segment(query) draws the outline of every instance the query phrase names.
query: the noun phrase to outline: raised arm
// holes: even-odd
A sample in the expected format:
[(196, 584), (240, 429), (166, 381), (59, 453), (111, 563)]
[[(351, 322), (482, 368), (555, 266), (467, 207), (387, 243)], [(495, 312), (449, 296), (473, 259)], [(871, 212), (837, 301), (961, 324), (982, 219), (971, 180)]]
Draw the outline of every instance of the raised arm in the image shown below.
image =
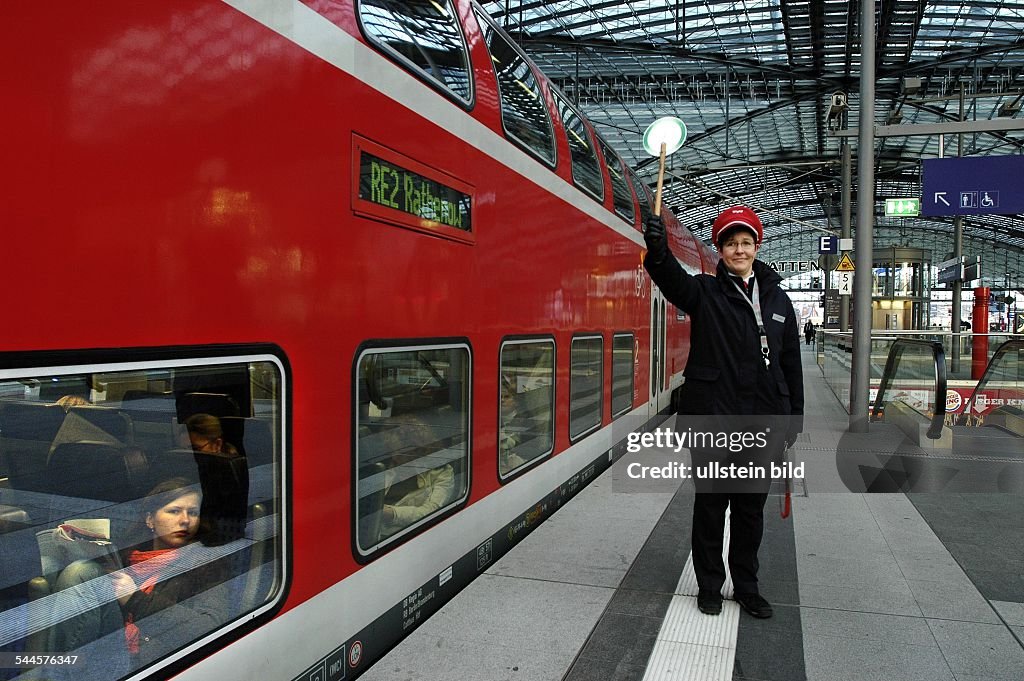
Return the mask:
[(660, 216), (651, 215), (646, 219), (644, 236), (648, 251), (644, 260), (644, 266), (655, 283), (673, 305), (689, 314), (694, 314), (700, 298), (700, 287), (696, 280), (684, 270), (669, 249), (664, 222)]

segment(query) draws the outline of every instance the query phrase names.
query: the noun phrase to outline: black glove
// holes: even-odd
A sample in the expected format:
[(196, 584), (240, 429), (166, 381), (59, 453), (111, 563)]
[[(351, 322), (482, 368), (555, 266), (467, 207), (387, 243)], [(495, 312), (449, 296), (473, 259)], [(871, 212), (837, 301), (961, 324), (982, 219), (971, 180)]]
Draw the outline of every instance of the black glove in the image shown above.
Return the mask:
[(645, 219), (644, 226), (644, 237), (648, 250), (646, 261), (653, 265), (658, 265), (665, 261), (670, 253), (667, 244), (665, 227), (663, 219), (659, 216), (651, 214)]

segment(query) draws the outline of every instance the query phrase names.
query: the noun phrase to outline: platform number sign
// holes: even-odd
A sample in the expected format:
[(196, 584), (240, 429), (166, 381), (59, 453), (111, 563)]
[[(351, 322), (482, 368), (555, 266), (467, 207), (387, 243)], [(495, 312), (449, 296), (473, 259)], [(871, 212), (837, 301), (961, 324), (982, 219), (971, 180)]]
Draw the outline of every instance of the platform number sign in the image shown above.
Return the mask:
[(855, 266), (848, 254), (843, 254), (835, 270), (837, 282), (837, 288), (840, 295), (852, 295), (853, 291), (853, 286)]
[(837, 272), (837, 288), (840, 295), (851, 295), (853, 291), (853, 281), (854, 279), (853, 272)]

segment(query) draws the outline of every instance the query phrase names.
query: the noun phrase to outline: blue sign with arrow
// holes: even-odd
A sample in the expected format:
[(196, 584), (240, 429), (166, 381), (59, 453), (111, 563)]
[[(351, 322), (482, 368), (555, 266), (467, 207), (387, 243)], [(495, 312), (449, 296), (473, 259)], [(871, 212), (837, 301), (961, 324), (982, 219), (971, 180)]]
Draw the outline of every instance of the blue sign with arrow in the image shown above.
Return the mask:
[(930, 217), (966, 215), (1007, 215), (1024, 214), (1024, 187), (1021, 182), (1024, 172), (1024, 155), (986, 157), (960, 157), (923, 160), (921, 215)]

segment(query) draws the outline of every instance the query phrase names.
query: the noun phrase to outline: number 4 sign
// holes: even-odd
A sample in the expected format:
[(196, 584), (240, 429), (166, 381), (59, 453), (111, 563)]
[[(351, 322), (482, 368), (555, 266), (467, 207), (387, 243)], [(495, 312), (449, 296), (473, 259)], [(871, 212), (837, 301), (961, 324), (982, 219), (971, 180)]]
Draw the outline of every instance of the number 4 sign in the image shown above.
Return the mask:
[(840, 295), (851, 295), (853, 290), (854, 272), (841, 271), (836, 273), (837, 277), (837, 288)]

